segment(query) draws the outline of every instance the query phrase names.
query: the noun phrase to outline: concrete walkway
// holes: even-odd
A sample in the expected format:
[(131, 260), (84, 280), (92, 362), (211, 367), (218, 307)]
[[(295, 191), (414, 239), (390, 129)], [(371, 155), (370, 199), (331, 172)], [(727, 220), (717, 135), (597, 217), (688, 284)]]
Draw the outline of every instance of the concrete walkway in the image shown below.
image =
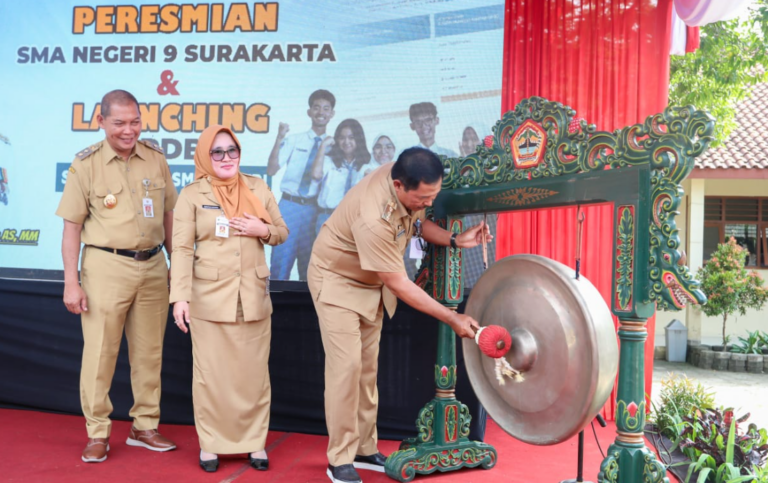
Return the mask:
[(715, 371), (702, 369), (686, 363), (668, 362), (664, 360), (654, 360), (652, 398), (657, 404), (661, 387), (661, 380), (669, 378), (671, 373), (678, 375), (685, 375), (690, 379), (700, 382), (703, 386), (711, 388), (715, 395), (715, 405), (734, 408), (737, 418), (748, 412), (752, 414), (747, 422), (754, 422), (760, 428), (768, 428), (768, 374), (753, 374)]

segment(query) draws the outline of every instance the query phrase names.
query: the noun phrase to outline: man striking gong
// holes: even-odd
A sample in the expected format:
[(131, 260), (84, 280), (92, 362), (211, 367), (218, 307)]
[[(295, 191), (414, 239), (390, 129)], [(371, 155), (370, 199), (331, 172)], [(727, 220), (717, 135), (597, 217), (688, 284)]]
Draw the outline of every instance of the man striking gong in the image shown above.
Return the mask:
[(483, 243), (483, 231), (487, 242), (493, 239), (484, 222), (459, 234), (450, 232), (425, 219), (425, 211), (440, 192), (444, 168), (439, 158), (429, 150), (417, 147), (404, 150), (395, 163), (382, 166), (367, 176), (351, 189), (322, 227), (314, 244), (307, 274), (308, 284), (318, 316), (325, 354), (325, 411), (329, 437), (327, 474), (334, 483), (357, 483), (362, 481), (355, 468), (384, 472), (385, 457), (378, 451), (376, 424), (378, 397), (376, 382), (379, 344), (384, 308), (393, 317), (398, 298), (414, 308), (447, 324), (461, 337), (473, 338), (478, 322), (467, 315), (459, 314), (434, 300), (407, 277), (403, 261), (404, 251), (413, 236), (437, 245), (458, 248), (471, 248)]

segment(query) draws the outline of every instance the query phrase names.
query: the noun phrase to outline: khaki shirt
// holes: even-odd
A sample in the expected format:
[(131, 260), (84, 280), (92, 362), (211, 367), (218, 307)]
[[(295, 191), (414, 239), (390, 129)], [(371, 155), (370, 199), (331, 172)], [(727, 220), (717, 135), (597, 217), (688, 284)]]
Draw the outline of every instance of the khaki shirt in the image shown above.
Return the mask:
[(216, 218), (225, 216), (208, 180), (204, 178), (192, 182), (181, 191), (174, 215), (170, 302), (185, 301), (190, 302), (190, 316), (204, 320), (220, 322), (236, 322), (238, 295), (241, 300), (245, 321), (263, 320), (273, 312), (269, 292), (269, 270), (265, 257), (264, 244), (275, 246), (284, 242), (288, 236), (288, 229), (279, 211), (277, 202), (266, 184), (261, 178), (245, 175), (246, 184), (262, 203), (272, 219), (272, 224), (267, 225), (270, 235), (266, 240), (247, 236), (235, 236), (231, 228), (227, 238), (216, 236)]
[(314, 244), (310, 262), (320, 274), (321, 280), (308, 280), (313, 294), (319, 301), (349, 309), (373, 321), (382, 299), (389, 316), (393, 317), (396, 307), (396, 298), (383, 284), (376, 272), (405, 273), (403, 259), (406, 248), (414, 233), (414, 221), (424, 218), (424, 209), (411, 214), (398, 200), (391, 175), (393, 163), (388, 163), (372, 172), (350, 190), (321, 229)]
[[(102, 141), (80, 152), (72, 162), (59, 206), (56, 214), (66, 220), (82, 225), (81, 242), (85, 244), (116, 249), (143, 250), (155, 247), (164, 242), (163, 214), (173, 210), (178, 196), (171, 178), (169, 167), (159, 147), (147, 141), (139, 140), (127, 162), (118, 156), (107, 141)], [(144, 217), (143, 199), (147, 196), (152, 199), (154, 217)], [(104, 201), (110, 193), (117, 199), (117, 204), (111, 209), (106, 207)], [(144, 179), (149, 180), (149, 189), (145, 190)]]

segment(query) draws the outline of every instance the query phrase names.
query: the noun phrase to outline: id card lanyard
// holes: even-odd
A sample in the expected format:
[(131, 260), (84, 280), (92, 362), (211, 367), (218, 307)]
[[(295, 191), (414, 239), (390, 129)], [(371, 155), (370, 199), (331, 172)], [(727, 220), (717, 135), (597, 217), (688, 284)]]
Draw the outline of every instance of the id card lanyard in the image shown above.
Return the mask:
[(149, 193), (150, 180), (145, 178), (146, 179), (141, 180), (145, 190), (145, 195), (142, 201), (143, 207), (143, 214), (145, 218), (154, 218), (154, 211), (153, 200), (150, 198)]

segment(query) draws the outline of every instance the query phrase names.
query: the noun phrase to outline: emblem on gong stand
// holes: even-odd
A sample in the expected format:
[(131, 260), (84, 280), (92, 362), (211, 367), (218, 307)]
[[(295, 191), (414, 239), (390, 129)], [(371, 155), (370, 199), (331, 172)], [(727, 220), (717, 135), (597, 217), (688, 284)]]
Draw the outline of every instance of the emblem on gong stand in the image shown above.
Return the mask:
[(515, 131), (511, 138), (510, 142), (514, 164), (516, 169), (524, 169), (533, 168), (539, 165), (542, 161), (545, 153), (547, 137), (546, 133), (542, 127), (532, 120), (528, 119)]

